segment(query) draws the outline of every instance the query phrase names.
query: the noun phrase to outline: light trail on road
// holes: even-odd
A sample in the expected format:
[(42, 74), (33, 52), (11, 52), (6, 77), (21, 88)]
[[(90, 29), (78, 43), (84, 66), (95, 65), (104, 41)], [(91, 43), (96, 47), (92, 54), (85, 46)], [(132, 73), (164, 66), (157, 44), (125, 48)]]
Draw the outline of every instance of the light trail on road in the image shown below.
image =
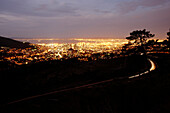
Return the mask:
[(146, 71), (142, 73), (136, 74), (138, 75), (130, 76), (129, 79), (135, 78), (148, 73), (151, 71), (152, 71), (156, 69), (156, 65), (155, 64), (152, 60), (148, 58), (149, 63), (150, 61), (151, 67), (149, 70), (150, 71)]
[[(102, 81), (93, 83), (80, 86), (78, 86), (71, 88), (64, 89), (51, 92), (42, 94), (29, 97), (28, 97), (18, 100), (11, 102), (7, 103), (9, 104), (7, 105), (12, 104), (24, 101), (29, 100), (40, 97), (45, 96), (52, 94), (61, 93), (59, 92), (64, 92), (77, 89), (83, 88), (96, 85), (109, 82), (113, 81), (114, 79), (113, 78), (111, 79)], [(156, 66), (152, 60), (148, 59), (148, 60), (151, 64), (151, 68), (149, 69), (150, 71), (148, 71), (132, 76), (128, 77), (130, 79), (138, 77), (145, 74), (150, 73), (148, 72), (155, 70), (156, 68)], [(127, 77), (121, 77), (119, 78), (122, 79), (127, 79)]]
[(156, 66), (152, 60), (148, 59), (150, 61), (151, 65), (150, 71), (152, 71), (156, 69)]

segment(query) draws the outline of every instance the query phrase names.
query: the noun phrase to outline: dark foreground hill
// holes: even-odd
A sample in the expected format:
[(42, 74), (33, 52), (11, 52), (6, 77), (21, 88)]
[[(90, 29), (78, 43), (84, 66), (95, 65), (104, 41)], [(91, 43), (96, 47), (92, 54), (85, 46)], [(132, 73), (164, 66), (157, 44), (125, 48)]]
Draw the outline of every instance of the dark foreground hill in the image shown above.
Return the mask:
[(31, 47), (29, 43), (25, 43), (18, 41), (8, 38), (0, 36), (0, 47), (4, 47), (17, 48), (27, 48), (32, 47), (32, 45)]
[[(99, 113), (170, 113), (170, 90), (169, 92), (170, 86), (170, 79), (168, 67), (170, 67), (170, 55), (157, 54), (159, 55), (152, 55), (151, 57), (153, 61), (157, 63), (157, 69), (145, 75), (138, 78), (129, 80), (125, 80), (118, 82), (114, 81), (112, 82), (94, 86), (92, 87), (82, 88), (61, 93), (45, 96), (47, 97), (36, 98), (31, 100), (13, 104), (5, 106), (2, 110), (2, 113), (41, 113)], [(134, 56), (129, 66), (127, 61), (127, 65), (130, 69), (132, 65), (137, 68), (136, 62)], [(14, 91), (6, 94), (14, 95)], [(116, 59), (115, 62), (119, 60), (118, 64), (122, 59)], [(142, 62), (141, 58), (138, 57), (140, 62)], [(126, 73), (124, 70), (120, 72)], [(97, 78), (96, 75), (93, 76)], [(1, 90), (1, 95), (3, 92)], [(67, 63), (67, 67), (69, 67), (68, 65)], [(72, 65), (73, 68), (73, 64), (69, 64)], [(10, 81), (8, 84), (12, 82)]]
[(85, 62), (82, 62), (75, 59), (70, 59), (62, 61), (56, 61), (40, 62), (35, 64), (29, 65), (24, 65), (20, 67), (16, 67), (13, 69), (4, 70), (0, 71), (1, 75), (0, 83), (4, 85), (0, 87), (5, 89), (1, 91), (3, 96), (0, 97), (1, 101), (0, 104), (8, 103), (8, 102), (26, 97), (34, 95), (41, 94), (65, 88), (75, 87), (83, 85), (97, 82), (107, 80), (113, 78), (126, 77), (138, 73), (146, 71), (150, 66), (144, 56), (130, 56), (125, 58), (124, 57), (120, 58), (110, 59), (101, 60)]

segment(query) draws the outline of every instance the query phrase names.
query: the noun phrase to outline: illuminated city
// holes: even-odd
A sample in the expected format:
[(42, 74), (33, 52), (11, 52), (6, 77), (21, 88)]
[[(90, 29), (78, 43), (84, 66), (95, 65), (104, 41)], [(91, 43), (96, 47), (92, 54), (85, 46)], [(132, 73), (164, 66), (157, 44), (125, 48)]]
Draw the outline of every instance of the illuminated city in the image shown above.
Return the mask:
[[(121, 54), (123, 45), (127, 44), (129, 42), (125, 39), (69, 39), (65, 40), (64, 39), (65, 43), (49, 43), (48, 41), (50, 40), (51, 42), (58, 41), (63, 41), (59, 39), (19, 39), (17, 40), (24, 41), (29, 41), (34, 40), (34, 42), (36, 41), (39, 43), (33, 44), (32, 44), (35, 48), (18, 49), (14, 48), (2, 47), (0, 51), (2, 53), (6, 53), (9, 55), (5, 56), (6, 55), (2, 56), (1, 57), (0, 61), (4, 61), (6, 60), (17, 65), (20, 65), (33, 63), (45, 61), (54, 60), (63, 60), (73, 58), (78, 58), (78, 60), (84, 61), (88, 61), (90, 57), (91, 60), (104, 59), (108, 59), (115, 58), (119, 56), (119, 57), (123, 56)], [(68, 43), (71, 42), (73, 41), (77, 41), (73, 43)], [(164, 40), (159, 40), (159, 42), (162, 42)], [(41, 43), (41, 41), (47, 42), (45, 43)], [(114, 54), (114, 56), (110, 56), (110, 54)], [(98, 54), (100, 56), (95, 56)], [(67, 44), (66, 42), (67, 40)]]
[(0, 113), (170, 113), (170, 22), (170, 0), (0, 0), (0, 87), (1, 91), (0, 102)]
[[(44, 43), (32, 44), (37, 48), (31, 49), (33, 48), (19, 49), (11, 49), (5, 48), (1, 49), (1, 52), (3, 52), (7, 51), (7, 53), (13, 55), (0, 59), (3, 60), (7, 60), (14, 63), (18, 65), (27, 64), (32, 63), (30, 62), (35, 62), (52, 60), (56, 60), (73, 58), (77, 57), (80, 60), (88, 61), (88, 57), (89, 59), (90, 57), (94, 60), (98, 59), (93, 55), (99, 53), (100, 55), (100, 59), (102, 59), (106, 58), (106, 56), (114, 53), (119, 54), (121, 48), (123, 44), (127, 43), (127, 40), (123, 39), (71, 39), (74, 40), (79, 41), (81, 42), (73, 43)], [(53, 40), (51, 39), (45, 39), (48, 40)], [(36, 39), (39, 40), (43, 40), (41, 39)]]

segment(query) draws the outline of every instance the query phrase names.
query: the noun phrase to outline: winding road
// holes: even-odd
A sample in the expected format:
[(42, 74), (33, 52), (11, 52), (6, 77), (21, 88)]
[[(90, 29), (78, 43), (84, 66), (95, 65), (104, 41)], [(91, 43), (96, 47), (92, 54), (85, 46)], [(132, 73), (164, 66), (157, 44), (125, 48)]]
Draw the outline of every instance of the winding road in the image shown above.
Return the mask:
[(151, 66), (152, 67), (148, 70), (150, 71), (146, 71), (142, 73), (135, 75), (129, 77), (129, 79), (135, 78), (148, 73), (151, 71), (155, 70), (156, 68), (156, 66), (154, 62), (150, 59), (147, 60), (150, 62)]
[[(12, 104), (13, 104), (24, 101), (29, 100), (40, 97), (45, 96), (52, 94), (61, 93), (59, 92), (64, 92), (77, 89), (88, 87), (104, 83), (110, 82), (114, 80), (116, 80), (112, 78), (112, 79), (102, 81), (88, 84), (74, 87), (72, 88), (70, 88), (59, 90), (54, 91), (46, 93), (33, 96), (28, 97), (18, 100), (7, 103), (7, 105)], [(131, 79), (132, 79), (148, 73), (156, 69), (156, 64), (150, 59), (147, 60), (149, 61), (151, 65), (151, 69), (150, 67), (149, 71), (146, 71), (142, 73), (139, 73), (139, 74), (128, 77), (120, 77), (120, 79), (128, 79), (126, 78)]]

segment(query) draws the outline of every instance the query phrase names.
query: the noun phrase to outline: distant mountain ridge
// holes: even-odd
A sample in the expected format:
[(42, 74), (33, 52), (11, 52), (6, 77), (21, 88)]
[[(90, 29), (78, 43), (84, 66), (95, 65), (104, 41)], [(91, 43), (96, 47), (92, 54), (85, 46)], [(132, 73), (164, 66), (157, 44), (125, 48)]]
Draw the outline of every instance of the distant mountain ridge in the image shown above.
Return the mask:
[(0, 47), (4, 47), (17, 48), (28, 48), (33, 46), (30, 46), (30, 43), (25, 43), (18, 41), (17, 41), (13, 39), (8, 38), (0, 36)]

